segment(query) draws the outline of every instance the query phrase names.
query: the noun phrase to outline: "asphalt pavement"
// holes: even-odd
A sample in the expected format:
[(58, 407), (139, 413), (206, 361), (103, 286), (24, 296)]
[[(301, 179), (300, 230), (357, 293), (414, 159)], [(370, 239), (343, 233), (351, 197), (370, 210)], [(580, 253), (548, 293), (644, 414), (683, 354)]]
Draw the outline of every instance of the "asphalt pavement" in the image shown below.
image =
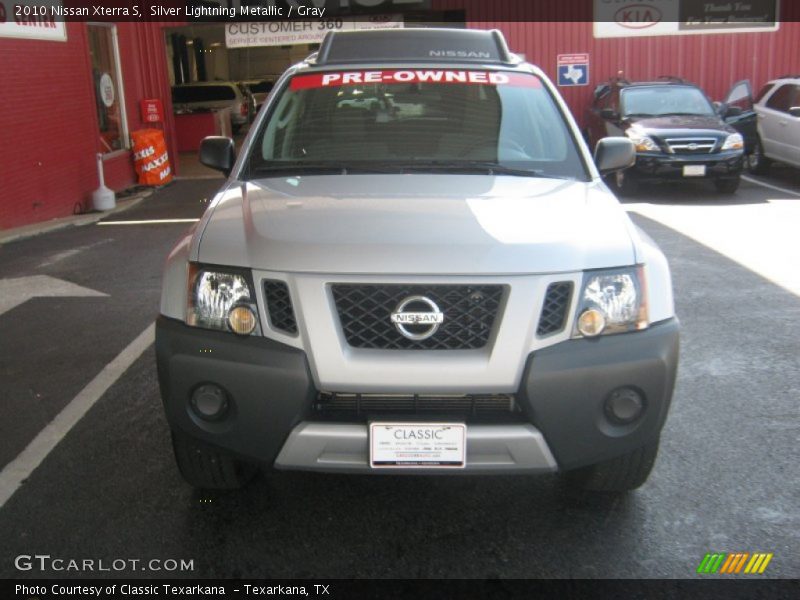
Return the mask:
[[(800, 298), (791, 288), (714, 249), (714, 243), (686, 235), (636, 207), (656, 207), (670, 215), (689, 206), (706, 205), (722, 217), (751, 204), (768, 211), (800, 206), (800, 184), (791, 170), (778, 170), (767, 182), (787, 191), (783, 192), (746, 181), (730, 200), (700, 185), (646, 190), (628, 201), (634, 221), (655, 239), (670, 259), (682, 334), (681, 363), (672, 409), (662, 436), (661, 451), (651, 478), (643, 488), (622, 498), (568, 494), (557, 477), (374, 477), (289, 473), (267, 474), (242, 492), (197, 492), (183, 483), (174, 464), (157, 384), (153, 347), (147, 347), (70, 430), (0, 510), (0, 577), (126, 576), (143, 577), (374, 578), (691, 577), (707, 552), (774, 552), (765, 577), (797, 578), (800, 574), (800, 477), (797, 452), (800, 435)], [(48, 276), (96, 293), (31, 297), (0, 314), (0, 465), (5, 467), (157, 317), (162, 261), (189, 222), (130, 225), (87, 225), (8, 244), (0, 248), (0, 282), (19, 279), (16, 294), (33, 276)], [(140, 205), (106, 220), (192, 219), (201, 215), (220, 180), (182, 180), (152, 195)], [(36, 553), (74, 560), (169, 559), (193, 561), (190, 571), (160, 571), (129, 563), (121, 570), (87, 573), (17, 569), (14, 557)], [(707, 220), (708, 232), (720, 227), (716, 220)]]

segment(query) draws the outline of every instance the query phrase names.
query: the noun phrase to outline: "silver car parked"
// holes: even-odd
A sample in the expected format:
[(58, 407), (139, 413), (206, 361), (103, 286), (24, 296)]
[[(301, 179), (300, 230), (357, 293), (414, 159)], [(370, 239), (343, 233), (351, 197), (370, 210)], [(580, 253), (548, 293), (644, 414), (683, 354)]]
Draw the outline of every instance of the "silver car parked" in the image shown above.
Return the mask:
[(187, 112), (231, 108), (231, 130), (236, 133), (249, 122), (251, 111), (250, 102), (234, 82), (197, 82), (179, 85), (172, 87), (172, 95), (173, 109), (177, 112)]

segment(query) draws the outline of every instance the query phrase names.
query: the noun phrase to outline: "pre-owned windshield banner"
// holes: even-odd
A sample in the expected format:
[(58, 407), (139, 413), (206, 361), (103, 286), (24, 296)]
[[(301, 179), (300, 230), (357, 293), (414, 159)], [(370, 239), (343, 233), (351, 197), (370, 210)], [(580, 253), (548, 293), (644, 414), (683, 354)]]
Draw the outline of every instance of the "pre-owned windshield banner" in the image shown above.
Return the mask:
[(418, 83), (466, 84), (491, 85), (499, 86), (503, 85), (540, 88), (542, 84), (540, 79), (533, 75), (498, 71), (433, 69), (409, 69), (405, 70), (380, 70), (334, 71), (295, 76), (291, 81), (290, 89), (294, 90), (380, 83), (387, 84)]

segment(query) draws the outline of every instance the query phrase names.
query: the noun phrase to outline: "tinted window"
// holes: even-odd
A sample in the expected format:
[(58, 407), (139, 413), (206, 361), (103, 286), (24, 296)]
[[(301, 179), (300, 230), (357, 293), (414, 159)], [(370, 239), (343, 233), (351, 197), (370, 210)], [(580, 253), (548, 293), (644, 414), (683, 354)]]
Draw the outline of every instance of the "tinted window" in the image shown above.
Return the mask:
[(275, 84), (271, 82), (263, 81), (260, 82), (248, 84), (250, 91), (254, 93), (269, 93)]
[(748, 111), (752, 109), (752, 103), (749, 83), (743, 82), (733, 87), (726, 99), (727, 106), (737, 107), (744, 111)]
[(530, 74), (453, 70), (387, 70), (379, 71), (296, 75), (283, 92), (269, 118), (258, 134), (250, 161), (251, 176), (257, 176), (281, 165), (372, 165), (372, 168), (434, 170), (460, 167), (493, 165), (526, 170), (529, 174), (586, 179), (587, 175), (563, 116), (540, 79)]
[(232, 87), (228, 86), (221, 86), (212, 85), (208, 86), (188, 86), (174, 87), (172, 90), (173, 103), (213, 102), (213, 101), (236, 100), (236, 95)]
[(792, 105), (793, 99), (794, 86), (790, 84), (784, 84), (775, 91), (769, 98), (766, 103), (767, 107), (778, 111), (787, 112)]
[(666, 115), (714, 115), (714, 109), (703, 92), (697, 88), (685, 86), (644, 86), (627, 88), (621, 91), (621, 108), (623, 115), (659, 116)]
[(610, 86), (607, 84), (600, 84), (595, 88), (594, 93), (594, 99), (595, 105), (601, 108), (606, 106), (610, 92)]
[(609, 95), (607, 106), (609, 108), (618, 113), (619, 97), (619, 92), (615, 91)]
[(774, 84), (765, 84), (761, 89), (756, 96), (754, 100), (754, 104), (760, 102), (764, 97), (774, 86)]

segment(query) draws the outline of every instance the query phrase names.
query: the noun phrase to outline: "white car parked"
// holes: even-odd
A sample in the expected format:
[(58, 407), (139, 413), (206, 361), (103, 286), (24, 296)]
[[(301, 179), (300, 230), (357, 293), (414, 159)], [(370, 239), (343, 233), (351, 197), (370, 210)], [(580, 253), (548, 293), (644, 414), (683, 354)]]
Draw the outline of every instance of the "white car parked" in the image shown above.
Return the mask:
[(748, 167), (752, 173), (763, 174), (767, 172), (772, 161), (778, 161), (800, 168), (800, 76), (781, 78), (768, 82), (757, 95), (753, 106), (757, 120), (757, 136), (748, 160)]
[(234, 134), (249, 122), (250, 114), (255, 109), (251, 107), (251, 103), (237, 85), (232, 82), (214, 81), (216, 82), (197, 82), (178, 85), (172, 87), (172, 97), (173, 107), (176, 112), (183, 112), (206, 111), (230, 108), (231, 127)]

